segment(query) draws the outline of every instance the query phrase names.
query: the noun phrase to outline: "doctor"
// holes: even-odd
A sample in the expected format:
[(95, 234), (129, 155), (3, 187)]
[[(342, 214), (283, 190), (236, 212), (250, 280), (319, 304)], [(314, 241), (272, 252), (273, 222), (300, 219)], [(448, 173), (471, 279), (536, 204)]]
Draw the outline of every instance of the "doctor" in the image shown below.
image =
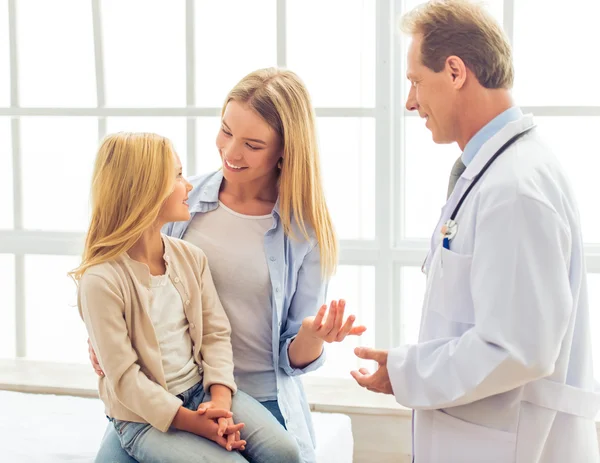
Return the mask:
[(399, 403), (414, 409), (414, 462), (419, 463), (590, 463), (600, 461), (595, 422), (600, 400), (594, 389), (585, 267), (579, 213), (573, 192), (554, 154), (538, 133), (531, 115), (524, 115), (511, 99), (513, 72), (511, 48), (499, 25), (482, 8), (463, 1), (443, 0), (428, 3), (404, 16), (401, 28), (413, 37), (409, 50), (407, 76), (412, 85), (405, 107), (423, 117), (435, 143), (458, 143), (466, 169), (460, 175), (435, 228), (424, 268), (427, 278), (419, 343), (386, 351), (356, 348), (358, 358), (377, 360), (379, 367), (372, 375), (365, 368), (351, 373), (358, 383), (372, 391), (393, 394)]

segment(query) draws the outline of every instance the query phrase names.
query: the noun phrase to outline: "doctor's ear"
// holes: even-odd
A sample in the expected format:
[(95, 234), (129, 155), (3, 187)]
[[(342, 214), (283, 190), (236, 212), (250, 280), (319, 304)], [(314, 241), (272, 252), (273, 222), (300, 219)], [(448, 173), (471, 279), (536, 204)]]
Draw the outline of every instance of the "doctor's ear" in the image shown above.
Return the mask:
[(457, 56), (452, 55), (446, 59), (445, 68), (445, 72), (450, 76), (452, 80), (452, 84), (455, 89), (460, 89), (464, 84), (466, 80), (467, 74), (467, 68), (463, 60)]

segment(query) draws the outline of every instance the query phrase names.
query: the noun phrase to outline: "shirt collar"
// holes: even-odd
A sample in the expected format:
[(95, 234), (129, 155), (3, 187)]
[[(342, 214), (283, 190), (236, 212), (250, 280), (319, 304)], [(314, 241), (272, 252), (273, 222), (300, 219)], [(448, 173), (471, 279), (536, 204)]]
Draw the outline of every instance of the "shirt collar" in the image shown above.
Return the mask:
[(493, 119), (477, 132), (468, 142), (462, 154), (462, 160), (465, 166), (468, 166), (484, 144), (509, 123), (518, 120), (523, 117), (523, 113), (519, 107), (513, 106), (500, 114)]

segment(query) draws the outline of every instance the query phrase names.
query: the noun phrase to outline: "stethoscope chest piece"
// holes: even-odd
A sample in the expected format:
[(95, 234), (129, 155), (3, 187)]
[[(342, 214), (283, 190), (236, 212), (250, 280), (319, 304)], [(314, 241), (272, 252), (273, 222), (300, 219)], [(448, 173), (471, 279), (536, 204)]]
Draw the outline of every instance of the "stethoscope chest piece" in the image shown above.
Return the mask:
[(451, 219), (447, 221), (441, 228), (441, 232), (443, 243), (444, 248), (449, 249), (449, 241), (454, 238), (458, 230), (458, 225), (456, 221)]

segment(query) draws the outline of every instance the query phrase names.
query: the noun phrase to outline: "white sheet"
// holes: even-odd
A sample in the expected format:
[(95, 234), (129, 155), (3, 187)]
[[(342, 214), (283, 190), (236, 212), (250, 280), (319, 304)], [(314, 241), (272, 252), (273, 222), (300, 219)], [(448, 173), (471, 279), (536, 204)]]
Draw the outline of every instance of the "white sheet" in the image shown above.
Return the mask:
[[(92, 462), (103, 435), (107, 422), (103, 412), (103, 404), (98, 400), (64, 396), (42, 395), (0, 391), (0, 461), (8, 463), (55, 463), (59, 462), (86, 463)], [(317, 451), (319, 463), (351, 463), (353, 454), (353, 440), (350, 419), (347, 415), (335, 414), (313, 413), (313, 420), (317, 437)]]

